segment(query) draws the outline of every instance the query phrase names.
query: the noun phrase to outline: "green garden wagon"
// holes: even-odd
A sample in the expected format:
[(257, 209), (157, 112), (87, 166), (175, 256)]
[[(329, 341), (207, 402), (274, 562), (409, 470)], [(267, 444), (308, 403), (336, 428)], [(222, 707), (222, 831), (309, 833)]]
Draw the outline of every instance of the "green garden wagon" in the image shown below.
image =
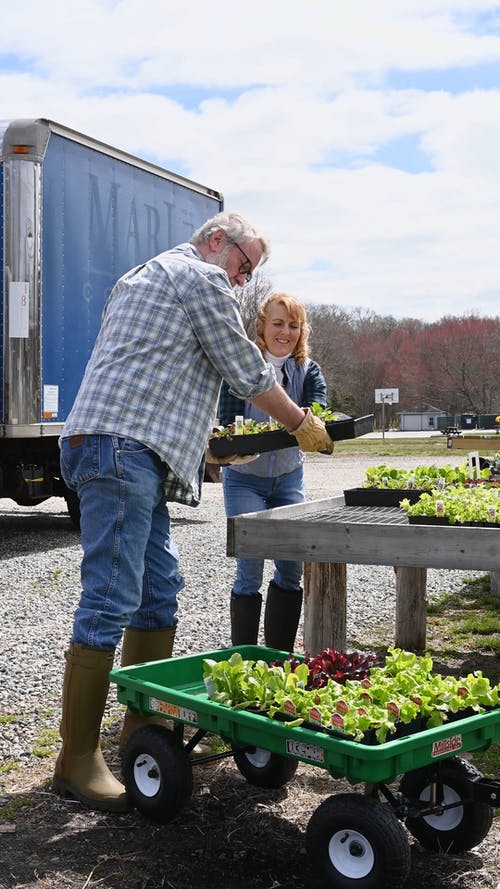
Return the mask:
[[(226, 660), (237, 650), (244, 659), (283, 660), (288, 653), (258, 646), (245, 645), (116, 669), (111, 674), (120, 702), (144, 716), (161, 718), (133, 732), (123, 752), (122, 767), (126, 789), (132, 804), (148, 819), (164, 824), (178, 815), (192, 794), (193, 766), (230, 755), (247, 782), (263, 788), (280, 788), (292, 779), (299, 762), (325, 768), (334, 779), (345, 778), (353, 785), (364, 785), (363, 791), (332, 794), (312, 814), (306, 830), (306, 848), (327, 889), (402, 889), (410, 871), (410, 846), (403, 825), (426, 849), (460, 853), (479, 844), (489, 832), (495, 807), (500, 806), (500, 781), (484, 777), (460, 754), (486, 749), (500, 737), (500, 708), (424, 730), (372, 746), (330, 735), (327, 731), (289, 724), (249, 710), (236, 710), (209, 700), (203, 678), (203, 659)], [(199, 760), (191, 758), (192, 749), (207, 732), (221, 737), (227, 749)], [(186, 741), (185, 727), (194, 729)], [(389, 788), (397, 780), (397, 790)]]

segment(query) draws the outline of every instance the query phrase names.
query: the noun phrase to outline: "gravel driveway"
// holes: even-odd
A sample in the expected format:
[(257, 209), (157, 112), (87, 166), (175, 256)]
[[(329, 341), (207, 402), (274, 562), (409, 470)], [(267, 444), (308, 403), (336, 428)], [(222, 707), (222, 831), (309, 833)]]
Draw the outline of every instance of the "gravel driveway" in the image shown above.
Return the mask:
[[(0, 740), (0, 757), (12, 755), (29, 757), (41, 710), (55, 711), (59, 707), (64, 653), (70, 635), (73, 612), (78, 600), (81, 550), (79, 536), (70, 523), (63, 499), (53, 498), (35, 508), (18, 507), (10, 500), (0, 500), (0, 577), (2, 633), (0, 640), (0, 714), (25, 714), (21, 732), (17, 723), (3, 725)], [(226, 526), (221, 484), (205, 484), (201, 506), (196, 509), (172, 504), (173, 534), (179, 548), (186, 585), (180, 596), (178, 631), (175, 646), (175, 654), (215, 649), (230, 644), (228, 600), (234, 573), (234, 560), (225, 556)], [(348, 610), (347, 633), (350, 644), (360, 635), (390, 642), (383, 635), (392, 632), (395, 603), (394, 569), (384, 566), (348, 566)], [(344, 488), (358, 486), (364, 481), (364, 470), (375, 460), (346, 456), (323, 457), (319, 455), (306, 458), (307, 497), (315, 499), (341, 494)], [(465, 577), (475, 574), (446, 570), (428, 570), (428, 592), (430, 596), (460, 587)], [(422, 458), (406, 458), (390, 461), (393, 466), (422, 465)], [(272, 564), (267, 562), (265, 580), (271, 577)], [(453, 462), (448, 458), (440, 458), (443, 464)]]

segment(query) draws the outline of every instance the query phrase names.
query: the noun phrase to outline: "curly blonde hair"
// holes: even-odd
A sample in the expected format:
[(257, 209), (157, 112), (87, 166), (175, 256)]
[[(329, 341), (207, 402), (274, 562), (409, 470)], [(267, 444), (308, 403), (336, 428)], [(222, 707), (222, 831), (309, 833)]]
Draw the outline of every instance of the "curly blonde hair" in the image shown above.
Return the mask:
[(309, 353), (309, 335), (311, 330), (304, 305), (296, 297), (280, 292), (272, 292), (257, 306), (257, 315), (255, 323), (255, 341), (264, 356), (267, 349), (263, 335), (267, 311), (271, 305), (277, 303), (283, 306), (286, 310), (290, 319), (300, 323), (300, 334), (293, 356), (298, 366), (302, 364)]

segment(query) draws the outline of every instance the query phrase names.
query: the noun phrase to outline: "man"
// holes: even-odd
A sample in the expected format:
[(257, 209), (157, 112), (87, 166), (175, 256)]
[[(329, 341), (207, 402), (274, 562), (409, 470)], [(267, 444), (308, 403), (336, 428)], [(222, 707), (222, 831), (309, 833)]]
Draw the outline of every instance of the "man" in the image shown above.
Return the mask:
[[(253, 402), (295, 434), (303, 451), (334, 450), (323, 423), (289, 399), (255, 345), (247, 338), (231, 288), (249, 281), (254, 270), (268, 258), (269, 246), (250, 223), (237, 214), (218, 214), (196, 231), (191, 240), (157, 256), (124, 275), (115, 286), (104, 309), (102, 325), (79, 390), (61, 436), (61, 466), (67, 486), (78, 492), (81, 510), (82, 558), (82, 595), (75, 613), (71, 643), (66, 654), (61, 728), (62, 748), (56, 764), (53, 786), (58, 793), (71, 796), (94, 808), (118, 812), (128, 808), (125, 790), (105, 764), (99, 745), (100, 727), (107, 696), (115, 649), (123, 635), (122, 665), (170, 657), (174, 645), (178, 593), (183, 587), (176, 548), (171, 539), (167, 500), (193, 505), (199, 501), (199, 469), (214, 420), (222, 377), (238, 395)], [(146, 719), (127, 710), (120, 744)]]

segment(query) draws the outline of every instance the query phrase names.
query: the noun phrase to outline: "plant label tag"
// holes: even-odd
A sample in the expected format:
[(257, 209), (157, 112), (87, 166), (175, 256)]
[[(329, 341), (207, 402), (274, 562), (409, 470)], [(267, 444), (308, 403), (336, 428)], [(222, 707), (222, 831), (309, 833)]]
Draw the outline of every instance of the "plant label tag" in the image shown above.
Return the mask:
[(288, 699), (284, 701), (283, 706), (285, 712), (293, 716), (296, 716), (296, 707), (294, 703), (289, 699)]
[(399, 716), (399, 708), (395, 702), (390, 700), (387, 704), (387, 710), (395, 716)]

